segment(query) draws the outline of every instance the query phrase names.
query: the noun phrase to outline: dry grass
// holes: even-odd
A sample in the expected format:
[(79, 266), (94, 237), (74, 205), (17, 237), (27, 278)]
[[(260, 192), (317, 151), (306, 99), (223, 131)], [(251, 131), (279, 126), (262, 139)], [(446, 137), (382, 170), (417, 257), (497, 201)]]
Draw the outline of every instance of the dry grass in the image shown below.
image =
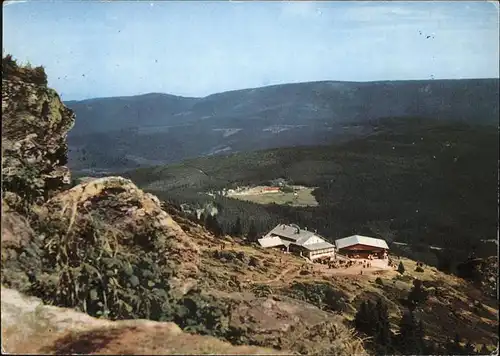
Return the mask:
[(176, 326), (169, 323), (158, 323), (157, 325), (123, 326), (110, 329), (94, 329), (77, 333), (70, 333), (59, 338), (50, 345), (42, 348), (40, 352), (51, 354), (71, 354), (75, 353), (98, 354), (128, 354), (151, 355), (178, 354), (272, 354), (280, 353), (274, 350), (249, 346), (235, 346), (212, 337), (193, 335), (181, 332)]
[[(279, 295), (280, 290), (288, 288), (295, 282), (314, 283), (329, 282), (337, 289), (346, 293), (350, 302), (349, 307), (341, 314), (344, 322), (352, 321), (360, 302), (368, 298), (374, 300), (380, 298), (388, 303), (392, 330), (397, 332), (397, 326), (405, 307), (401, 302), (413, 287), (413, 280), (417, 278), (432, 285), (440, 286), (441, 294), (437, 297), (431, 296), (421, 311), (424, 327), (430, 339), (442, 343), (454, 337), (455, 330), (463, 337), (477, 343), (495, 344), (498, 339), (493, 326), (498, 325), (497, 310), (492, 307), (487, 298), (462, 279), (441, 272), (429, 266), (424, 266), (424, 272), (416, 272), (416, 261), (401, 258), (407, 272), (403, 275), (391, 270), (386, 273), (375, 275), (330, 275), (331, 270), (324, 270), (324, 266), (315, 265), (309, 274), (300, 274), (300, 267), (311, 266), (302, 259), (291, 254), (284, 254), (278, 250), (272, 249), (264, 250), (236, 243), (226, 248), (231, 251), (245, 253), (266, 262), (265, 269), (251, 269), (244, 267), (233, 270), (231, 263), (224, 263), (211, 259), (203, 263), (217, 279), (213, 279), (212, 288), (224, 289), (229, 287), (223, 286), (221, 282), (233, 278), (255, 282), (242, 287), (251, 290), (251, 286), (257, 284), (265, 285), (271, 288), (271, 295)], [(485, 311), (481, 316), (475, 315), (472, 309), (471, 295), (485, 303)], [(374, 284), (377, 277), (381, 278), (383, 285)], [(234, 293), (235, 289), (228, 288)]]

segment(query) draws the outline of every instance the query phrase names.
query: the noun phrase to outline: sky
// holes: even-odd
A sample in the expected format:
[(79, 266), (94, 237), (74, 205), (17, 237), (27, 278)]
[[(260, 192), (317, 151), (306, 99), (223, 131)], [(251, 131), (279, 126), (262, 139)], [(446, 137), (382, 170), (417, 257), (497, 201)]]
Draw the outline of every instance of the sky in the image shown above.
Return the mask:
[(193, 1), (132, 1), (18, 0), (4, 3), (3, 20), (3, 52), (12, 54), (19, 62), (45, 66), (50, 86), (58, 91), (64, 100), (78, 100), (97, 97), (122, 96), (156, 92), (185, 96), (201, 97), (218, 92), (278, 84), (325, 80), (354, 81), (478, 78), (499, 78), (499, 9), (494, 2), (438, 1), (434, 2), (358, 1), (321, 2)]

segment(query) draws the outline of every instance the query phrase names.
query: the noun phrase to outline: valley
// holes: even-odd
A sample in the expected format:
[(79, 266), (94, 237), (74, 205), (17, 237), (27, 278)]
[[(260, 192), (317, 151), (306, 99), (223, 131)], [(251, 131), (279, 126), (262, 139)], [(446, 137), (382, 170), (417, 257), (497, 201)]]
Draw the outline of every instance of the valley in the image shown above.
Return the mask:
[[(312, 227), (331, 240), (355, 233), (382, 237), (387, 240), (418, 245), (408, 257), (421, 258), (427, 253), (417, 252), (429, 245), (444, 248), (460, 245), (461, 252), (446, 256), (457, 261), (464, 260), (472, 249), (484, 251), (481, 240), (488, 236), (493, 237), (496, 233), (496, 198), (489, 193), (495, 189), (497, 180), (498, 138), (496, 131), (488, 126), (469, 125), (450, 121), (437, 121), (414, 118), (392, 118), (372, 123), (373, 134), (343, 143), (326, 146), (286, 148), (195, 159), (178, 164), (140, 169), (122, 173), (143, 188), (174, 204), (186, 203), (198, 209), (209, 203), (218, 206), (217, 220), (225, 232), (231, 231), (237, 217), (241, 217), (244, 232), (248, 231), (251, 221), (255, 224), (259, 232), (267, 231), (281, 221)], [(250, 196), (206, 196), (204, 192), (248, 186), (272, 186), (272, 181), (282, 176), (294, 184), (317, 188), (311, 192), (317, 205), (311, 200), (309, 206), (280, 205), (283, 201), (281, 192)], [(438, 266), (440, 250), (432, 250), (426, 261)]]

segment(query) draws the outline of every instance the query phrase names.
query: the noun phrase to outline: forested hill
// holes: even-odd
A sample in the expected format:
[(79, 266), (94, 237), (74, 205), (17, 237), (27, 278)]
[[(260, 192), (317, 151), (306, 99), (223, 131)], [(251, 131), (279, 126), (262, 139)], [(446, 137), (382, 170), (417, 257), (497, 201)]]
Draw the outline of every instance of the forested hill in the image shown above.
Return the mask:
[(363, 82), (336, 82), (332, 81), (289, 84), (219, 93), (202, 98), (188, 98), (156, 93), (129, 97), (102, 98), (80, 101), (70, 101), (65, 104), (75, 111), (78, 120), (69, 134), (70, 165), (73, 170), (92, 169), (96, 170), (130, 168), (178, 162), (188, 158), (288, 146), (328, 144), (363, 129), (351, 127), (352, 122), (363, 123), (368, 120), (391, 116), (404, 117), (416, 116), (441, 120), (454, 120), (477, 124), (497, 124), (499, 113), (499, 79), (468, 79), (464, 80), (439, 80)]
[(228, 232), (238, 216), (242, 217), (244, 229), (248, 229), (250, 221), (255, 221), (259, 231), (264, 231), (280, 221), (287, 221), (314, 228), (332, 240), (355, 233), (379, 236), (392, 240), (447, 247), (454, 246), (468, 252), (482, 239), (495, 239), (497, 222), (498, 132), (494, 127), (468, 125), (463, 123), (417, 119), (386, 119), (372, 122), (373, 134), (343, 144), (317, 147), (296, 147), (197, 159), (175, 165), (141, 169), (125, 174), (140, 186), (178, 204), (184, 202), (201, 205), (212, 198), (198, 194), (209, 189), (246, 184), (260, 184), (279, 177), (290, 179), (295, 183), (319, 188), (314, 192), (320, 207), (300, 208), (275, 205), (264, 206), (225, 198), (216, 198), (220, 213), (218, 219)]
[(269, 125), (276, 124), (306, 124), (318, 120), (322, 123), (349, 122), (365, 119), (392, 116), (415, 116), (472, 121), (476, 123), (495, 122), (498, 114), (499, 79), (465, 79), (463, 80), (430, 80), (363, 82), (340, 82), (330, 81), (287, 84), (225, 92), (211, 95), (203, 98), (192, 98), (156, 93), (125, 97), (98, 98), (79, 101), (68, 101), (64, 103), (76, 112), (79, 119), (74, 128), (72, 135), (93, 132), (103, 132), (148, 126), (157, 126), (191, 124), (203, 121), (213, 124), (234, 127), (239, 125), (250, 126), (257, 124)]

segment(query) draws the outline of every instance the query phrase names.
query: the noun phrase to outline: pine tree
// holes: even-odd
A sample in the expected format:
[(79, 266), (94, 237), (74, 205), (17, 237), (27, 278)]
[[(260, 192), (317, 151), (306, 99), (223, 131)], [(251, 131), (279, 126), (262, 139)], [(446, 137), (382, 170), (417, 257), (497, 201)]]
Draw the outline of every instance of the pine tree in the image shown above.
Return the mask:
[(258, 234), (254, 221), (252, 220), (250, 224), (249, 230), (247, 234), (247, 240), (250, 242), (256, 242), (258, 238)]
[(214, 226), (213, 227), (213, 231), (215, 236), (219, 237), (224, 235), (224, 230), (220, 223), (219, 222), (217, 217), (215, 215), (213, 218), (213, 222)]
[(361, 304), (359, 309), (356, 314), (355, 319), (355, 326), (357, 330), (363, 332), (367, 332), (369, 323), (369, 319), (367, 303), (368, 302), (364, 301)]
[(422, 354), (424, 350), (424, 344), (423, 339), (424, 335), (423, 326), (421, 322), (418, 323), (412, 310), (408, 310), (410, 311), (404, 313), (400, 322), (399, 341), (401, 348), (404, 353), (415, 354)]
[(202, 213), (200, 216), (200, 220), (203, 221), (203, 224), (208, 231), (211, 225), (211, 215)]
[(405, 272), (405, 268), (401, 260), (400, 263), (399, 263), (397, 271), (401, 274), (404, 274)]
[(378, 323), (377, 325), (376, 336), (377, 343), (386, 347), (390, 346), (391, 342), (391, 334), (389, 318), (388, 308), (386, 304), (380, 299), (377, 302), (376, 308)]
[(426, 346), (425, 350), (425, 354), (429, 355), (433, 355), (442, 354), (440, 351), (439, 345), (435, 342), (431, 342)]
[(386, 304), (380, 299), (376, 303), (369, 300), (362, 302), (355, 316), (355, 326), (357, 330), (373, 337), (375, 342), (376, 342), (377, 354), (388, 354), (392, 353), (392, 334), (390, 328), (388, 308)]
[(368, 300), (367, 303), (368, 326), (368, 333), (372, 335), (375, 335), (376, 333), (379, 321), (379, 316), (377, 310), (377, 305), (376, 303), (371, 301), (372, 300)]
[(422, 281), (416, 278), (413, 282), (413, 287), (408, 296), (408, 301), (410, 305), (411, 305), (413, 309), (418, 305), (422, 304), (427, 298), (427, 293), (424, 289), (422, 283)]
[(239, 216), (238, 216), (235, 223), (232, 228), (231, 231), (231, 235), (234, 236), (241, 236), (242, 234), (242, 229), (241, 220)]
[(208, 214), (205, 218), (204, 224), (207, 229), (208, 230), (214, 234), (214, 236), (219, 237), (223, 235), (223, 231), (215, 215)]

